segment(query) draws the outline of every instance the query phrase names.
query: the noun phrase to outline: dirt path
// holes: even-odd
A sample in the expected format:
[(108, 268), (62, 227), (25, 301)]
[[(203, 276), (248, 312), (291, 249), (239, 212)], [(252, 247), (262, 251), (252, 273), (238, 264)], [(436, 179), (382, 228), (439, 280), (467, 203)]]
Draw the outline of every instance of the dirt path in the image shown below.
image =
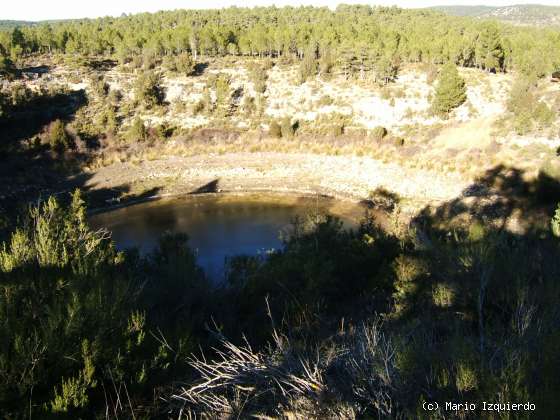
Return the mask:
[(84, 186), (95, 192), (105, 191), (105, 202), (115, 202), (123, 198), (133, 198), (199, 192), (248, 192), (261, 191), (323, 194), (357, 201), (367, 198), (370, 192), (380, 188), (396, 193), (406, 202), (423, 204), (448, 200), (458, 196), (471, 183), (457, 175), (443, 175), (434, 171), (406, 169), (396, 164), (386, 164), (367, 157), (333, 156), (321, 156), (308, 154), (256, 153), (238, 153), (210, 156), (176, 157), (144, 162), (137, 165), (129, 163), (114, 164), (90, 174)]

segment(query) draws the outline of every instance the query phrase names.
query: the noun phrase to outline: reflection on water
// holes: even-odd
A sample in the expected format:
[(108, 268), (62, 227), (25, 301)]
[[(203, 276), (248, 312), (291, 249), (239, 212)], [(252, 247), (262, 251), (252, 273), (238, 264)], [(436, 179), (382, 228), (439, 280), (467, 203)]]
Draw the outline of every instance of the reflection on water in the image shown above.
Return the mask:
[[(157, 246), (160, 235), (166, 231), (187, 233), (190, 239), (189, 243), (197, 255), (198, 262), (210, 278), (216, 281), (223, 279), (225, 257), (236, 255), (254, 255), (281, 247), (280, 232), (289, 230), (290, 224), (294, 217), (325, 212), (334, 212), (333, 202), (325, 199), (303, 198), (288, 198), (281, 200), (274, 198), (236, 197), (222, 198), (205, 196), (149, 202), (118, 209), (92, 216), (89, 221), (93, 228), (105, 227), (112, 232), (112, 237), (119, 249), (138, 247), (142, 253), (148, 253)], [(345, 222), (351, 224), (354, 217), (358, 217), (359, 211), (356, 206), (340, 210), (341, 203), (336, 202), (336, 210), (344, 213), (341, 217)]]

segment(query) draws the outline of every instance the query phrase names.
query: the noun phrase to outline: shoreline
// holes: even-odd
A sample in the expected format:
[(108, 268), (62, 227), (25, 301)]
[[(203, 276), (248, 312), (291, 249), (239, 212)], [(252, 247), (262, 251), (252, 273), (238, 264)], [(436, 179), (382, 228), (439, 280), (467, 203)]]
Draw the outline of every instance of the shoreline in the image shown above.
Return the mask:
[[(307, 191), (288, 190), (284, 191), (274, 190), (265, 190), (247, 189), (245, 190), (237, 190), (233, 191), (227, 190), (221, 190), (220, 192), (200, 193), (184, 193), (180, 192), (160, 194), (136, 199), (125, 199), (117, 204), (97, 207), (88, 210), (88, 215), (92, 215), (140, 204), (165, 200), (202, 198), (206, 199), (215, 198), (251, 198), (261, 194), (268, 199), (275, 195), (279, 198), (284, 198), (289, 197), (294, 198), (313, 199), (317, 197), (321, 200), (330, 199), (350, 204), (367, 206), (374, 203), (369, 200), (359, 200), (354, 198), (343, 196), (337, 196), (315, 193)], [(269, 200), (263, 199), (263, 201), (271, 201)]]
[(382, 197), (393, 194), (405, 212), (416, 210), (428, 204), (440, 203), (459, 197), (463, 191), (473, 181), (456, 176), (445, 176), (434, 171), (409, 170), (394, 163), (384, 163), (368, 157), (344, 156), (324, 156), (311, 154), (267, 153), (242, 152), (219, 155), (200, 155), (188, 157), (171, 156), (156, 160), (145, 161), (135, 164), (128, 162), (112, 164), (86, 174), (87, 180), (78, 186), (88, 191), (95, 199), (96, 203), (91, 212), (99, 212), (148, 201), (184, 196), (254, 194), (310, 196), (326, 197), (355, 204), (375, 201), (376, 193)]

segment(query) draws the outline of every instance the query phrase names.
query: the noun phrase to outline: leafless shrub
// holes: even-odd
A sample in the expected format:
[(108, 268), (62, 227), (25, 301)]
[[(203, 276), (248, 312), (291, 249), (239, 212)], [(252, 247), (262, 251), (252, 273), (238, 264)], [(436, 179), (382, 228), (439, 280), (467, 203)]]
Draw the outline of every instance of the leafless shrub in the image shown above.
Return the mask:
[(367, 412), (376, 413), (381, 416), (390, 416), (394, 411), (392, 395), (396, 388), (396, 370), (394, 360), (395, 351), (390, 341), (381, 331), (379, 322), (372, 322), (333, 338), (331, 348), (294, 349), (289, 338), (274, 331), (272, 345), (265, 351), (254, 351), (248, 342), (240, 346), (236, 345), (225, 339), (221, 339), (221, 349), (215, 349), (217, 356), (214, 360), (207, 360), (204, 356), (191, 358), (190, 363), (200, 376), (198, 380), (174, 393), (171, 398), (179, 412), (214, 417), (220, 415), (225, 417), (238, 416), (287, 416), (291, 418), (353, 418)]

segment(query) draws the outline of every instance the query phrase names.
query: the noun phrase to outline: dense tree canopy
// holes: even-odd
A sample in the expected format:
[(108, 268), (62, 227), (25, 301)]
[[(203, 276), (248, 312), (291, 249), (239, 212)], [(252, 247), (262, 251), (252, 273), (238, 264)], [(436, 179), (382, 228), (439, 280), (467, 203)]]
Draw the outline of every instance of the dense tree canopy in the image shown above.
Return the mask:
[(429, 62), (439, 64), (452, 61), (461, 66), (485, 68), (490, 71), (500, 71), (515, 68), (528, 73), (536, 72), (542, 74), (560, 66), (560, 32), (551, 29), (523, 28), (465, 18), (447, 16), (434, 11), (362, 6), (341, 5), (334, 11), (324, 8), (303, 7), (299, 8), (231, 8), (219, 10), (183, 10), (98, 19), (61, 22), (11, 29), (0, 32), (0, 52), (14, 60), (27, 53), (79, 53), (89, 55), (110, 55), (123, 60), (141, 53), (149, 55), (169, 55), (190, 52), (195, 60), (202, 56), (228, 55), (280, 56), (292, 54), (302, 58), (306, 55), (315, 54), (320, 58), (328, 56), (331, 63), (336, 58), (346, 66), (362, 71), (369, 67), (388, 69), (397, 58), (406, 62)]

